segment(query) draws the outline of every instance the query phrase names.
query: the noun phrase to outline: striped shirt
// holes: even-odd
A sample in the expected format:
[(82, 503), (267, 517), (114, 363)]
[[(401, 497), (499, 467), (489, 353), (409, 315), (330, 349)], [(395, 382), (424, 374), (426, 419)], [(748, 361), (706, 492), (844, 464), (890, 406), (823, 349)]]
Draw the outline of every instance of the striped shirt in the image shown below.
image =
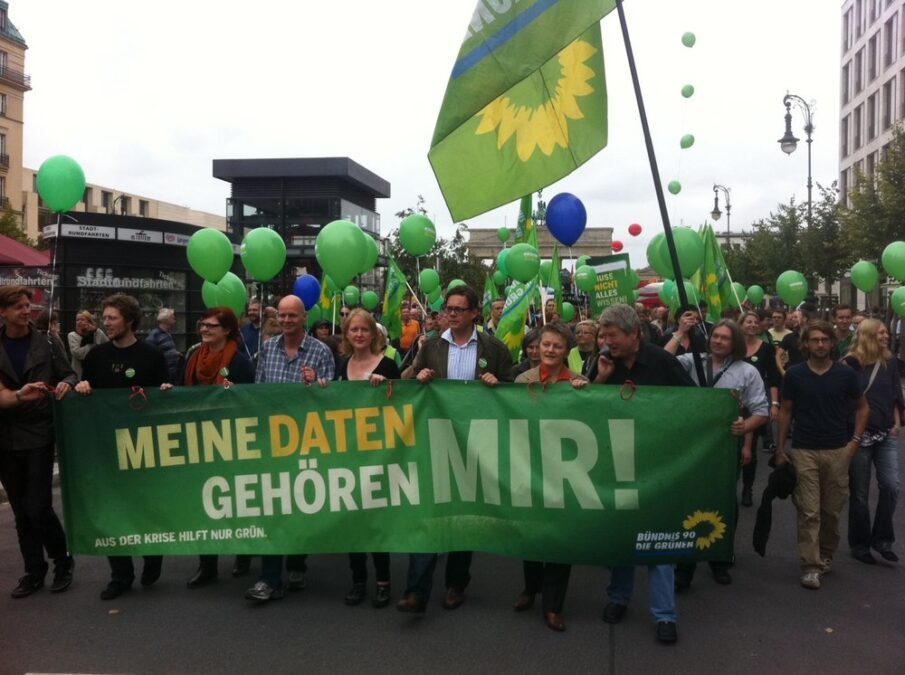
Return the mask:
[(317, 378), (334, 379), (335, 364), (332, 354), (326, 345), (306, 333), (296, 354), (292, 359), (288, 359), (284, 347), (284, 339), (282, 335), (273, 337), (264, 343), (259, 354), (255, 378), (255, 383), (297, 383), (303, 381), (302, 368), (306, 366), (313, 369)]
[(470, 380), (475, 379), (478, 347), (476, 328), (467, 342), (461, 346), (457, 345), (453, 339), (451, 330), (447, 329), (440, 337), (449, 343), (449, 348), (447, 366), (447, 379), (456, 380)]

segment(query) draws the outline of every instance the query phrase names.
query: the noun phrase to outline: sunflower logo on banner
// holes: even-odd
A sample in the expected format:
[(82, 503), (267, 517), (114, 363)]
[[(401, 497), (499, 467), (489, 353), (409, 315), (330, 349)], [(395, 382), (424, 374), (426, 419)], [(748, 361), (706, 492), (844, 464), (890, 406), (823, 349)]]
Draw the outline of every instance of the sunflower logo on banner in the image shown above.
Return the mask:
[(695, 545), (699, 550), (705, 550), (721, 539), (725, 535), (727, 527), (719, 513), (712, 511), (695, 511), (692, 515), (687, 517), (683, 522), (683, 529), (696, 532)]

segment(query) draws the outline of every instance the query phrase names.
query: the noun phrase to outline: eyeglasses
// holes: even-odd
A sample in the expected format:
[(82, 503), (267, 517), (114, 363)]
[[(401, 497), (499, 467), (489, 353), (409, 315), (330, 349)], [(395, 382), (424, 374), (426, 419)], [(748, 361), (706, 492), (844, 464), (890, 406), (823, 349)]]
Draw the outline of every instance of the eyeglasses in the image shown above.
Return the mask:
[(468, 307), (446, 306), (445, 310), (448, 314), (453, 315), (464, 314), (472, 309)]
[(211, 330), (213, 329), (220, 328), (221, 324), (217, 323), (207, 322), (198, 322), (198, 329), (207, 329)]

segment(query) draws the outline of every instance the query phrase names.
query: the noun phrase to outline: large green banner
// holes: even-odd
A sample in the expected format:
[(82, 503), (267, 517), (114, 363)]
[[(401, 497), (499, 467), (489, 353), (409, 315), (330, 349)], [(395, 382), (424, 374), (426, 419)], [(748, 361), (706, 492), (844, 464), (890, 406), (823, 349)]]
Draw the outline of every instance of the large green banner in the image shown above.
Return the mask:
[(418, 552), (476, 550), (527, 559), (594, 564), (675, 562), (690, 559), (728, 559), (732, 549), (737, 451), (730, 427), (738, 406), (727, 390), (651, 387), (589, 386), (582, 390), (507, 384), (491, 389), (478, 382), (436, 381), (427, 385), (405, 380), (375, 389), (362, 382), (331, 382), (326, 388), (289, 384), (195, 387), (145, 392), (146, 399), (127, 390), (97, 390), (88, 397), (68, 396), (56, 409), (63, 499), (71, 550), (84, 554), (317, 553), (360, 551)]

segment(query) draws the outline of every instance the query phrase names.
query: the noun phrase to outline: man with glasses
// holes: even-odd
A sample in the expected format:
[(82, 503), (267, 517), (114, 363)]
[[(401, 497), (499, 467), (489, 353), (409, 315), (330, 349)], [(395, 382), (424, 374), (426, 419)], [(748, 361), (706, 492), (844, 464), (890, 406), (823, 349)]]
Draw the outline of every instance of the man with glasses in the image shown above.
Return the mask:
[[(512, 359), (507, 347), (495, 337), (476, 330), (475, 323), (479, 313), (479, 300), (475, 290), (463, 285), (448, 290), (445, 299), (445, 311), (450, 327), (438, 336), (427, 339), (419, 351), (408, 377), (413, 377), (425, 385), (435, 379), (478, 380), (493, 388), (499, 381), (511, 381)], [(439, 555), (421, 553), (410, 555), (406, 592), (397, 606), (398, 611), (420, 613), (424, 611), (431, 592), (433, 575)], [(464, 592), (470, 580), (469, 572), (472, 556), (469, 550), (448, 553), (445, 577), (447, 590), (442, 605), (446, 609), (457, 609), (464, 601)]]
[[(263, 343), (259, 356), (255, 379), (255, 383), (303, 383), (307, 384), (334, 379), (335, 363), (329, 347), (305, 332), (307, 313), (302, 302), (297, 296), (288, 295), (279, 302), (277, 317), (282, 333)], [(244, 593), (246, 598), (255, 602), (263, 603), (283, 596), (282, 566), (283, 555), (262, 556), (262, 573), (260, 579)], [(287, 555), (288, 584), (289, 590), (300, 590), (306, 587), (306, 555)]]
[[(783, 381), (779, 429), (775, 459), (778, 466), (791, 460), (797, 472), (797, 482), (792, 496), (797, 510), (798, 547), (801, 570), (800, 582), (803, 587), (815, 590), (820, 588), (822, 575), (827, 573), (839, 542), (839, 516), (849, 497), (849, 462), (858, 450), (869, 414), (869, 406), (861, 391), (856, 371), (831, 359), (837, 335), (832, 325), (824, 321), (813, 321), (801, 333), (801, 348), (806, 361), (790, 366)], [(792, 448), (791, 457), (784, 452), (790, 426), (792, 430)], [(853, 435), (849, 423), (855, 411)]]

